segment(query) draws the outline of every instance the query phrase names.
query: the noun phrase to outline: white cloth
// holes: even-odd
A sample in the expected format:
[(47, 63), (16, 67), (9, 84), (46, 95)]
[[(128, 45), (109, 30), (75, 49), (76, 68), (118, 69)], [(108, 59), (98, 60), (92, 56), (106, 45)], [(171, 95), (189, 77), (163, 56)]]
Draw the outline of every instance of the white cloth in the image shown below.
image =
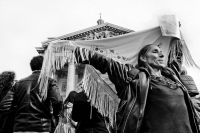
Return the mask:
[(178, 38), (181, 39), (180, 31), (179, 26), (179, 22), (176, 16), (174, 15), (161, 15), (163, 16), (159, 16), (159, 18), (158, 18), (160, 26), (162, 33), (163, 36), (173, 36)]
[(98, 48), (103, 49), (108, 49), (113, 50), (118, 54), (131, 60), (126, 61), (124, 61), (121, 63), (136, 64), (137, 62), (137, 55), (140, 49), (146, 45), (148, 44), (152, 44), (157, 45), (162, 44), (161, 49), (162, 50), (164, 55), (165, 55), (165, 60), (167, 60), (167, 56), (169, 51), (169, 46), (171, 38), (171, 37), (166, 36), (162, 36), (160, 27), (156, 27), (150, 29), (138, 32), (134, 32), (123, 35), (110, 38), (103, 39), (99, 40), (79, 41), (72, 41), (71, 43), (74, 45), (87, 48), (88, 49), (90, 49), (95, 46), (98, 46)]
[[(96, 40), (77, 41), (61, 40), (54, 41), (50, 43), (46, 51), (45, 52), (43, 66), (40, 74), (41, 74), (39, 79), (41, 82), (40, 81), (40, 86), (41, 94), (45, 96), (48, 80), (47, 76), (48, 77), (49, 77), (57, 70), (61, 70), (66, 63), (68, 59), (70, 62), (73, 58), (73, 49), (77, 46), (88, 49), (100, 52), (106, 56), (118, 61), (121, 63), (126, 64), (131, 64), (136, 65), (137, 63), (137, 56), (140, 49), (149, 44), (158, 45), (159, 45), (164, 55), (165, 64), (167, 63), (169, 51), (170, 49), (170, 42), (172, 37), (178, 37), (176, 36), (171, 34), (171, 37), (170, 35), (164, 36), (161, 31), (161, 27), (156, 27), (154, 28), (153, 28), (137, 32), (134, 32), (123, 35), (107, 38)], [(58, 127), (58, 132), (60, 132), (60, 130), (65, 129), (63, 124), (61, 122)], [(167, 30), (163, 32), (164, 34)], [(173, 31), (173, 27), (171, 30)], [(165, 29), (165, 24), (164, 27)]]

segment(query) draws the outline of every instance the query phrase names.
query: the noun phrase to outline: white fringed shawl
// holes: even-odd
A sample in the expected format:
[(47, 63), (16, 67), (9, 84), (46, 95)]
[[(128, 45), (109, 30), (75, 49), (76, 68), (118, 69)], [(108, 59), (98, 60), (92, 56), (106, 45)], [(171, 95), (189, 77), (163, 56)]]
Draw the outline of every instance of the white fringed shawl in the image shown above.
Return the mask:
[[(73, 51), (77, 46), (91, 50), (95, 50), (94, 47), (104, 52), (100, 53), (119, 62), (125, 64), (131, 64), (135, 65), (137, 62), (137, 55), (139, 50), (143, 47), (148, 44), (152, 44), (157, 45), (162, 44), (161, 49), (165, 57), (165, 62), (167, 63), (169, 51), (175, 49), (169, 45), (172, 37), (168, 36), (163, 36), (160, 27), (155, 27), (157, 28), (152, 28), (144, 31), (136, 32), (131, 33), (115, 37), (98, 40), (80, 41), (63, 41), (59, 40), (54, 42), (51, 42), (45, 52), (43, 65), (39, 79), (40, 85), (40, 94), (43, 99), (46, 99), (47, 93), (48, 77), (52, 76), (56, 70), (62, 69), (65, 63), (70, 60), (73, 61)], [(112, 102), (111, 99), (107, 98), (104, 99), (104, 97), (107, 97), (108, 92), (105, 90), (105, 95), (97, 99), (95, 95), (99, 96), (98, 92), (103, 91), (98, 88), (96, 91), (94, 86), (97, 85), (96, 79), (94, 77), (88, 76), (90, 69), (87, 69), (87, 73), (84, 78), (84, 88), (91, 101), (93, 106), (97, 107), (101, 114), (105, 116), (113, 117), (111, 121), (115, 120), (113, 112), (110, 115), (109, 112), (113, 105), (114, 105), (114, 114), (116, 111), (116, 107), (119, 105), (110, 104)], [(185, 43), (181, 45), (183, 45), (183, 53), (185, 61), (184, 60), (185, 65), (194, 66), (198, 67), (193, 60), (188, 49), (187, 48)], [(101, 103), (103, 99), (109, 103)], [(124, 60), (124, 56), (127, 60)], [(84, 59), (86, 57), (81, 57)], [(111, 94), (111, 98), (112, 96), (114, 94)], [(90, 88), (92, 85), (92, 89)], [(183, 42), (183, 40), (180, 41)]]

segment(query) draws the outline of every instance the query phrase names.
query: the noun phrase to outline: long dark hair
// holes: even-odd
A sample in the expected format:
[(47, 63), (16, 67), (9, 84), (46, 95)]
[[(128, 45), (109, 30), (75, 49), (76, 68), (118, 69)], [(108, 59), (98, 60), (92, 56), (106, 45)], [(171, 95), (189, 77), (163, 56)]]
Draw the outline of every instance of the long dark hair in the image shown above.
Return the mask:
[(145, 62), (141, 60), (141, 57), (146, 55), (149, 50), (153, 44), (149, 44), (145, 46), (139, 51), (138, 56), (138, 67), (145, 67)]

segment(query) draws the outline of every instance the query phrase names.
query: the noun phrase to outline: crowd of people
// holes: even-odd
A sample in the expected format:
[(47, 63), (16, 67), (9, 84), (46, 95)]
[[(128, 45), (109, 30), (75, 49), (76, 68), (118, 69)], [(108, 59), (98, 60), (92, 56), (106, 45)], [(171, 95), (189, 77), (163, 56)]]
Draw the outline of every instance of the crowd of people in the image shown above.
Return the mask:
[[(72, 91), (64, 101), (59, 92), (56, 81), (53, 79), (49, 78), (48, 88), (46, 93), (46, 97), (41, 97), (38, 80), (43, 61), (43, 56), (40, 55), (33, 57), (30, 63), (32, 74), (14, 83), (15, 73), (10, 71), (7, 71), (0, 74), (0, 133), (48, 133), (59, 132), (55, 129), (59, 122), (59, 118), (67, 117), (66, 123), (71, 123), (70, 128), (75, 129), (68, 132), (85, 133), (107, 133), (111, 132), (116, 133), (200, 133), (199, 126), (200, 121), (199, 120), (200, 102), (196, 98), (199, 93), (195, 85), (191, 90), (191, 83), (188, 87), (188, 82), (184, 82), (184, 76), (186, 73), (177, 72), (176, 66), (177, 68), (178, 59), (171, 62), (165, 67), (163, 56), (161, 49), (157, 46), (150, 44), (145, 46), (139, 51), (138, 58), (138, 64), (134, 67), (131, 65), (125, 65), (104, 56), (95, 52), (77, 47), (75, 50), (75, 57), (77, 62), (91, 65), (102, 73), (107, 73), (110, 80), (115, 86), (118, 96), (121, 100), (119, 105), (119, 109), (116, 115), (117, 116), (115, 125), (112, 130), (107, 123), (109, 123), (109, 119), (101, 115), (96, 108), (91, 106), (83, 90), (79, 91)], [(65, 110), (69, 109), (70, 107), (72, 110), (66, 114)], [(84, 55), (80, 55), (81, 51)], [(74, 107), (70, 106), (71, 103)]]
[[(49, 85), (46, 99), (41, 99), (39, 91), (39, 85), (38, 80), (42, 66), (43, 60), (43, 56), (37, 56), (32, 58), (30, 62), (30, 66), (32, 71), (32, 74), (18, 81), (13, 85), (13, 79), (12, 75), (7, 75), (10, 79), (8, 83), (11, 84), (7, 87), (3, 85), (6, 83), (2, 83), (3, 86), (1, 88), (3, 93), (5, 91), (9, 93), (1, 95), (1, 109), (0, 107), (1, 115), (1, 121), (6, 124), (1, 125), (1, 133), (8, 133), (15, 132), (13, 133), (31, 132), (29, 131), (36, 132), (51, 132), (59, 118), (58, 116), (63, 106), (62, 102), (62, 98), (60, 95), (56, 82), (52, 78), (49, 82)], [(11, 116), (8, 112), (11, 110), (15, 114)], [(14, 123), (9, 123), (11, 119)], [(2, 80), (6, 76), (2, 76)], [(1, 75), (5, 75), (3, 72)]]

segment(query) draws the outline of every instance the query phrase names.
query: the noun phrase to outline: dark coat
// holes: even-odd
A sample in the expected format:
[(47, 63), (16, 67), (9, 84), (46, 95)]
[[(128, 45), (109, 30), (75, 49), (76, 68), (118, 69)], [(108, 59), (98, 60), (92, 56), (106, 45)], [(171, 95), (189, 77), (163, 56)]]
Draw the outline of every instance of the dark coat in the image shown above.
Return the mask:
[(55, 80), (51, 79), (49, 80), (49, 84), (47, 92), (47, 97), (45, 101), (42, 100), (39, 95), (39, 87), (38, 80), (40, 72), (33, 72), (33, 74), (25, 78), (18, 81), (15, 85), (12, 90), (12, 95), (14, 95), (14, 100), (11, 102), (15, 105), (17, 105), (14, 123), (14, 127), (13, 131), (15, 132), (20, 131), (27, 131), (46, 132), (50, 132), (51, 130), (51, 121), (52, 117), (51, 110), (51, 105), (53, 108), (53, 114), (55, 118), (58, 118), (58, 116), (62, 108), (62, 98), (57, 87)]
[(83, 91), (78, 93), (74, 91), (71, 91), (67, 99), (73, 103), (72, 116), (72, 120), (78, 122), (76, 129), (76, 133), (109, 133), (105, 123), (105, 117), (104, 117), (100, 114), (96, 108), (90, 106), (92, 105), (88, 102), (88, 99), (86, 95)]
[[(104, 74), (107, 73), (111, 82), (114, 84), (118, 95), (121, 100), (119, 106), (119, 108), (117, 114), (117, 125), (116, 129), (118, 133), (139, 133), (144, 115), (144, 114), (149, 87), (149, 80), (148, 73), (145, 69), (141, 69), (139, 70), (134, 68), (129, 65), (124, 65), (117, 62), (113, 60), (99, 54), (88, 50), (86, 55), (85, 49), (81, 51), (80, 52), (80, 48), (76, 48), (75, 53), (75, 57), (77, 61), (77, 62), (82, 63), (90, 64), (102, 73)], [(188, 94), (186, 89), (183, 89), (183, 90), (185, 97), (186, 104), (188, 108), (189, 115), (191, 122), (191, 126), (194, 133), (199, 133), (199, 131), (194, 111), (194, 108)], [(173, 78), (177, 80), (177, 82), (179, 82), (178, 78), (176, 78), (175, 74), (173, 74)], [(85, 57), (85, 59), (82, 58)]]
[(9, 100), (10, 102), (13, 98), (13, 96), (8, 97), (9, 94), (10, 96), (10, 91), (11, 87), (9, 88), (3, 88), (7, 91), (2, 91), (0, 101), (0, 124), (1, 122), (0, 127), (0, 133), (13, 133), (14, 118), (15, 112), (14, 107), (12, 108), (11, 109), (9, 105), (8, 107)]

